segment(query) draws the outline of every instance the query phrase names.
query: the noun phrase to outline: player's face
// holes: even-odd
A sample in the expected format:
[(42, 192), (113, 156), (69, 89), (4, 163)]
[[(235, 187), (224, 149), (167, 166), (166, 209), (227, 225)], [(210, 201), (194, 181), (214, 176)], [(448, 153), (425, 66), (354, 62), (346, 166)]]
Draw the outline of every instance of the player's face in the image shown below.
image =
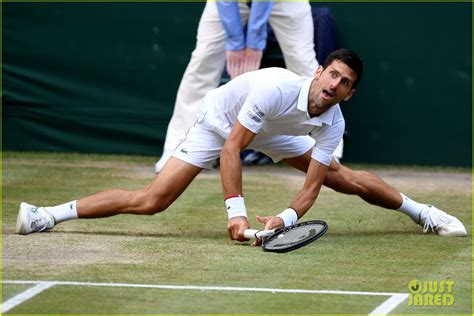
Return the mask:
[(335, 60), (325, 69), (321, 66), (316, 70), (315, 79), (311, 84), (308, 103), (308, 108), (310, 116), (317, 116), (323, 113), (330, 107), (342, 101), (348, 101), (356, 90), (352, 88), (353, 82), (357, 79), (357, 75), (351, 68), (341, 61)]

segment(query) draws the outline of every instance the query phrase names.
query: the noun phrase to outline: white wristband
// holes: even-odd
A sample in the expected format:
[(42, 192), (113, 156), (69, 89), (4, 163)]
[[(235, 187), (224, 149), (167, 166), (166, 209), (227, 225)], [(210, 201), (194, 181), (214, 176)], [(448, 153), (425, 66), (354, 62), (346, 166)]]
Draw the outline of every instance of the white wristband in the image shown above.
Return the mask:
[(226, 199), (225, 198), (225, 203), (228, 215), (228, 219), (230, 220), (231, 218), (238, 217), (242, 216), (247, 218), (247, 213), (244, 201), (244, 198), (241, 196), (233, 196), (235, 197), (230, 197)]
[(283, 220), (285, 228), (286, 227), (293, 225), (297, 222), (298, 218), (298, 214), (296, 212), (293, 208), (288, 208), (284, 210), (284, 211), (277, 215), (277, 217), (279, 217)]

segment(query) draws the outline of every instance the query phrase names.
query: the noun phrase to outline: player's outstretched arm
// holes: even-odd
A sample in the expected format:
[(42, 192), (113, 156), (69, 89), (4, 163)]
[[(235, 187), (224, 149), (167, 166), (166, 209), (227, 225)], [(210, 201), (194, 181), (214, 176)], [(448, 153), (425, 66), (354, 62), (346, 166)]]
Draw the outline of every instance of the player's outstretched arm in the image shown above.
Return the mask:
[(305, 213), (309, 210), (316, 200), (319, 194), (322, 185), (328, 171), (328, 166), (325, 165), (313, 159), (312, 158), (308, 168), (304, 185), (292, 202), (289, 207), (279, 214), (275, 216), (268, 216), (264, 217), (257, 215), (257, 221), (265, 225), (264, 230), (279, 229), (295, 224), (297, 220), (304, 216)]
[(221, 152), (220, 162), (221, 178), (224, 196), (228, 214), (228, 229), (229, 237), (233, 240), (243, 241), (247, 240), (244, 236), (244, 230), (249, 228), (250, 226), (247, 220), (247, 213), (243, 198), (242, 185), (242, 169), (241, 165), (240, 154), (254, 138), (256, 134), (247, 129), (237, 121)]
[(325, 178), (329, 167), (313, 159), (311, 159), (303, 187), (298, 194), (291, 203), (290, 207), (294, 209), (297, 213), (300, 219), (312, 206), (316, 200), (319, 194), (320, 190)]

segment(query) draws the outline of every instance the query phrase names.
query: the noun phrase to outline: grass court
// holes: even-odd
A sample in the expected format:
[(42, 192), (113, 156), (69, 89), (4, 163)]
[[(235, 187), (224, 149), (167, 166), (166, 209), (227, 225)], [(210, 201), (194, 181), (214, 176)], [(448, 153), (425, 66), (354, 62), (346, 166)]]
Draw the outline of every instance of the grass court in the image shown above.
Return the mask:
[[(36, 205), (56, 205), (109, 188), (139, 189), (153, 178), (154, 157), (4, 152), (2, 163), (2, 242), (3, 254), (2, 311), (8, 314), (149, 314), (366, 314), (472, 314), (472, 175), (470, 169), (378, 166), (350, 166), (375, 172), (399, 190), (417, 201), (431, 203), (457, 217), (465, 224), (468, 234), (467, 238), (451, 238), (421, 234), (421, 228), (404, 215), (369, 205), (357, 197), (342, 195), (324, 187), (316, 203), (303, 219), (322, 219), (330, 225), (325, 236), (310, 245), (286, 254), (267, 253), (248, 244), (229, 241), (226, 230), (226, 217), (218, 170), (204, 171), (166, 212), (152, 216), (119, 216), (103, 219), (68, 221), (48, 232), (23, 236), (13, 234), (19, 205), (23, 200)], [(285, 208), (303, 184), (305, 174), (281, 165), (244, 168), (244, 193), (252, 227), (260, 227), (254, 216), (274, 214)], [(409, 306), (409, 282), (414, 279), (422, 281), (455, 281), (452, 292), (455, 302), (449, 306)]]

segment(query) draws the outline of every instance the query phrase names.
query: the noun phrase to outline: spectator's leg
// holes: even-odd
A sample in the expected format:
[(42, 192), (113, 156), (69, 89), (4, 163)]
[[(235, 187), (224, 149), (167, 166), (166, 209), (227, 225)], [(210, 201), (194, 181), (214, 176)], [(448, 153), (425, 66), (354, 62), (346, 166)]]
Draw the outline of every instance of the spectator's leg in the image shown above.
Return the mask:
[(314, 48), (314, 28), (311, 7), (308, 2), (277, 2), (274, 6), (270, 17), (269, 22), (274, 32), (282, 51), (287, 69), (304, 76), (313, 76), (318, 66), (316, 55)]
[(190, 61), (183, 76), (177, 93), (174, 111), (168, 126), (162, 158), (157, 163), (154, 170), (158, 172), (177, 146), (183, 139), (188, 129), (194, 122), (204, 96), (208, 91), (218, 87), (223, 70), (225, 66), (225, 34), (220, 21), (215, 2), (207, 2), (198, 27), (196, 47), (192, 53)]

